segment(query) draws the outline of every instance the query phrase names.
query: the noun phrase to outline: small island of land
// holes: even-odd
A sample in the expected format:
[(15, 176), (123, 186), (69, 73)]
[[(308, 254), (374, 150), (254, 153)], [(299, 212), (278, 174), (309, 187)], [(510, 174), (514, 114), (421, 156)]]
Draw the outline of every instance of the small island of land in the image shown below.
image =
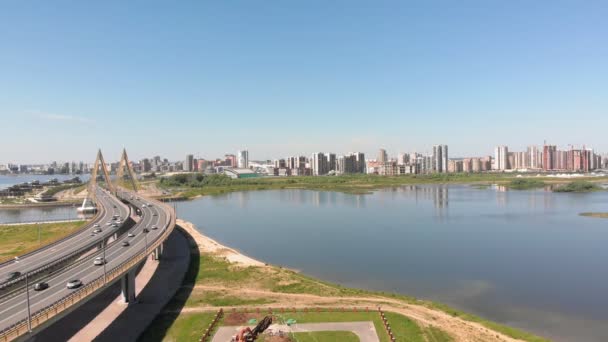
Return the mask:
[(591, 217), (600, 218), (608, 218), (608, 212), (585, 212), (578, 214), (581, 216)]
[(581, 192), (602, 189), (595, 183), (608, 181), (608, 177), (582, 177), (574, 182), (568, 178), (560, 178), (545, 176), (540, 177), (528, 175), (504, 173), (457, 173), (414, 175), (384, 176), (369, 174), (355, 174), (332, 176), (301, 176), (279, 177), (261, 177), (242, 179), (234, 179), (222, 174), (204, 174), (184, 173), (160, 178), (156, 184), (165, 194), (170, 192), (174, 198), (189, 199), (201, 196), (240, 191), (283, 189), (301, 189), (327, 191), (335, 191), (354, 194), (366, 194), (378, 189), (409, 185), (440, 184), (468, 184), (480, 188), (484, 188), (492, 184), (502, 185), (512, 189), (521, 190), (539, 188), (550, 186), (561, 192), (574, 191)]

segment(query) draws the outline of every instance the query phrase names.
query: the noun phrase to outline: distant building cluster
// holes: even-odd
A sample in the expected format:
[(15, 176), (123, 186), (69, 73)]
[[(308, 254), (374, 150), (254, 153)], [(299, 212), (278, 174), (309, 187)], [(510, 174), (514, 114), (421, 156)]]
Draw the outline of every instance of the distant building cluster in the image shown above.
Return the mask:
[(0, 164), (0, 175), (5, 174), (71, 174), (76, 175), (85, 173), (89, 173), (93, 165), (86, 164), (81, 161), (79, 162), (56, 162), (56, 161), (49, 164), (33, 164), (29, 165), (25, 164), (15, 164), (11, 163), (5, 164)]
[(406, 174), (418, 174), (441, 173), (445, 173), (449, 172), (450, 162), (447, 145), (435, 145), (432, 149), (432, 153), (428, 155), (414, 152), (412, 153), (399, 153), (396, 159), (389, 159), (388, 155), (385, 149), (380, 149), (376, 160), (369, 160), (367, 163), (367, 172), (381, 175), (392, 176)]
[(585, 148), (577, 149), (571, 146), (566, 150), (558, 150), (556, 145), (544, 145), (542, 150), (535, 146), (529, 146), (526, 151), (518, 152), (509, 152), (508, 146), (497, 146), (494, 152), (493, 169), (498, 171), (513, 170), (525, 171), (526, 170), (544, 171), (549, 172), (553, 171), (576, 172), (587, 172), (608, 167), (608, 160), (590, 149)]
[[(390, 176), (409, 174), (458, 173), (496, 172), (512, 171), (557, 172), (588, 172), (600, 169), (608, 169), (608, 154), (601, 155), (586, 147), (578, 148), (570, 146), (566, 149), (558, 149), (556, 145), (530, 146), (524, 151), (511, 152), (506, 145), (496, 146), (493, 155), (450, 159), (448, 145), (439, 144), (432, 146), (431, 153), (398, 153), (396, 158), (391, 158), (385, 149), (379, 149), (375, 159), (366, 159), (364, 152), (352, 152), (341, 155), (335, 153), (315, 152), (308, 156), (299, 155), (273, 160), (251, 160), (247, 149), (242, 149), (233, 154), (225, 154), (223, 158), (206, 159), (187, 154), (185, 160), (172, 162), (159, 156), (144, 158), (135, 163), (131, 162), (131, 166), (136, 173), (144, 174), (182, 172), (223, 173), (235, 178), (242, 178), (256, 176), (316, 176), (350, 174), (374, 174)], [(0, 175), (25, 173), (42, 174), (72, 174), (77, 175), (91, 172), (93, 165), (81, 162), (53, 162), (49, 164), (0, 164)], [(106, 165), (110, 172), (115, 173), (118, 169), (120, 163), (114, 162)]]

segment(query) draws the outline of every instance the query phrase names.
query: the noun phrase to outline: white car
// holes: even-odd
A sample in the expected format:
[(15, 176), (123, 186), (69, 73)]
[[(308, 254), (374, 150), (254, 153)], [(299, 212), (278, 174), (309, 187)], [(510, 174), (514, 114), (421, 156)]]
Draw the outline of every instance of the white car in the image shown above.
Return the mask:
[(100, 225), (96, 223), (96, 224), (93, 225), (94, 228), (99, 228), (100, 226)]
[(70, 280), (67, 284), (67, 288), (70, 289), (75, 289), (83, 285), (82, 281), (78, 279), (73, 279), (75, 280)]
[(103, 257), (98, 257), (94, 259), (94, 265), (98, 266), (102, 265), (107, 262), (106, 261)]
[(134, 237), (135, 235), (133, 233), (129, 232), (128, 235), (128, 237)]

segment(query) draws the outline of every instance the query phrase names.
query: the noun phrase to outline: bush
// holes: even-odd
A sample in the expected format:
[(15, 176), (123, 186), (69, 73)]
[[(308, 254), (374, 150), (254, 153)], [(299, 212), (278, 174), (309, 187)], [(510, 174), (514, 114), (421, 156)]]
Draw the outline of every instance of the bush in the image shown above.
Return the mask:
[(522, 178), (518, 178), (511, 181), (508, 185), (509, 188), (519, 190), (538, 188), (544, 187), (545, 185), (544, 181), (539, 180)]
[(556, 192), (588, 192), (600, 190), (601, 188), (597, 185), (593, 183), (585, 181), (575, 181), (565, 185), (557, 187), (557, 188), (553, 190)]

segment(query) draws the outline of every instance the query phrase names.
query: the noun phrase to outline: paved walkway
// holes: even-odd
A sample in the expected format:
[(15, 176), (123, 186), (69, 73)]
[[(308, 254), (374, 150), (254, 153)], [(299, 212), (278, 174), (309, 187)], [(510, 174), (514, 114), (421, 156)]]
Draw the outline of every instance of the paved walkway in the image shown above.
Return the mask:
[(107, 290), (37, 335), (35, 341), (98, 341), (102, 342), (135, 341), (167, 303), (180, 286), (188, 267), (190, 249), (187, 241), (183, 234), (176, 229), (166, 241), (161, 261), (157, 262), (149, 259), (137, 275), (136, 282), (137, 303), (129, 305), (122, 303), (122, 298), (120, 294), (120, 282), (116, 283)]
[[(311, 323), (295, 324), (291, 326), (274, 324), (269, 327), (267, 331), (271, 330), (275, 332), (281, 331), (286, 332), (341, 331), (349, 331), (355, 333), (359, 338), (360, 342), (380, 342), (374, 325), (370, 320), (365, 322), (346, 322), (334, 323), (330, 322), (326, 323)], [(211, 342), (229, 342), (231, 339), (242, 327), (236, 327), (220, 327), (214, 336)]]

